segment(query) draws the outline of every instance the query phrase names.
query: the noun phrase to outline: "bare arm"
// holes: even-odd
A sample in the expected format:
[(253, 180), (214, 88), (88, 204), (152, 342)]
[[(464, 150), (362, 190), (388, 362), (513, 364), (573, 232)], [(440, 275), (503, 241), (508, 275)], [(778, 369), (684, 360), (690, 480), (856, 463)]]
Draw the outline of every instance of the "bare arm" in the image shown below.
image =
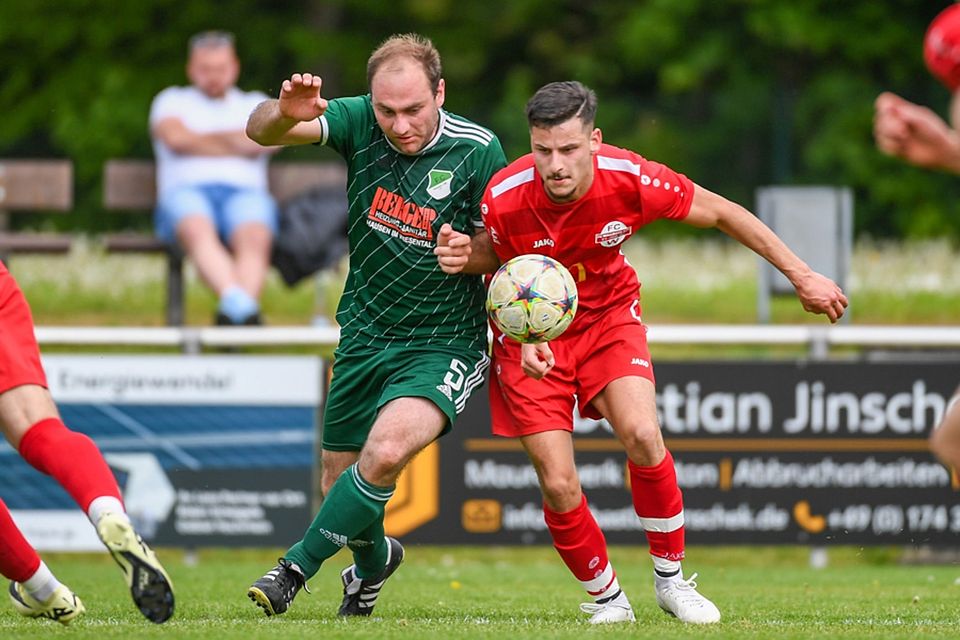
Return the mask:
[(168, 117), (157, 122), (152, 129), (153, 136), (161, 141), (175, 153), (185, 155), (210, 156), (245, 156), (254, 157), (272, 151), (264, 148), (248, 138), (244, 130), (234, 130), (204, 133), (199, 133), (187, 127), (179, 117)]
[[(877, 147), (883, 152), (920, 167), (960, 173), (960, 134), (929, 108), (908, 101), (892, 93), (885, 92), (875, 100), (874, 135)], [(951, 107), (951, 117), (955, 122), (960, 120), (960, 98), (954, 96)]]
[(443, 224), (438, 234), (437, 245), (434, 250), (442, 270), (449, 274), (463, 273), (468, 274), (481, 274), (494, 272), (500, 266), (500, 260), (493, 249), (487, 230), (479, 230), (473, 237), (453, 230), (449, 224)]
[(248, 120), (246, 132), (251, 139), (263, 145), (287, 145), (315, 143), (321, 139), (322, 130), (318, 119), (327, 109), (327, 101), (320, 97), (321, 78), (310, 74), (295, 74), (283, 82), (279, 99), (265, 101), (255, 109)]
[(784, 274), (793, 285), (804, 309), (808, 312), (827, 315), (831, 322), (836, 322), (843, 314), (849, 302), (840, 288), (830, 279), (812, 270), (808, 265), (789, 249), (775, 233), (754, 215), (741, 206), (696, 184), (690, 212), (684, 222), (699, 227), (715, 227), (749, 248), (764, 258)]

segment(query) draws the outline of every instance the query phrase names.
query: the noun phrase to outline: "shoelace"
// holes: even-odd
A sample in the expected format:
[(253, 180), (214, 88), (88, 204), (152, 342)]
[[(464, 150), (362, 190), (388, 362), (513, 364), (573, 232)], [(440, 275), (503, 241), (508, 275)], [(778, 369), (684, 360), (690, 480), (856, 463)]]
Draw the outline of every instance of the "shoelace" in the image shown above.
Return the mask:
[(589, 603), (581, 603), (579, 606), (582, 612), (593, 615), (604, 611), (610, 608), (615, 608), (626, 609), (626, 608), (611, 602), (600, 604), (593, 602)]
[(699, 573), (695, 573), (685, 580), (681, 579), (672, 583), (671, 587), (676, 589), (679, 593), (677, 598), (687, 602), (700, 602), (705, 598), (696, 591), (697, 584), (695, 580)]
[(303, 588), (306, 593), (310, 592), (301, 576), (292, 568), (292, 563), (286, 559), (280, 559), (279, 566), (267, 573), (274, 576), (274, 580), (283, 593), (285, 599), (289, 600), (293, 598), (299, 588)]

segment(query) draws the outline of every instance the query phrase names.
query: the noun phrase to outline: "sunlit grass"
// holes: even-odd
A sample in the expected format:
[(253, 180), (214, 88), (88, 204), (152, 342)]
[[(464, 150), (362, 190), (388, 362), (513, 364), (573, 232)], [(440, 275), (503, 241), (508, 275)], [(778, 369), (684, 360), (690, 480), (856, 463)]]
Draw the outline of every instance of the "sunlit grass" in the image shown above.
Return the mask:
[[(15, 255), (8, 262), (29, 299), (38, 325), (163, 325), (165, 302), (165, 262), (162, 256), (104, 254), (95, 243), (83, 242), (68, 256)], [(757, 256), (735, 242), (715, 239), (666, 241), (654, 243), (634, 238), (623, 249), (642, 280), (644, 316), (647, 323), (754, 323), (757, 318)], [(960, 251), (943, 240), (918, 243), (875, 243), (864, 241), (856, 245), (846, 291), (851, 300), (850, 314), (856, 324), (955, 324), (960, 316)], [(318, 315), (332, 317), (343, 280), (342, 270), (287, 288), (275, 272), (271, 272), (263, 297), (264, 316), (270, 325), (307, 325)], [(187, 324), (204, 325), (211, 323), (216, 300), (187, 265)], [(776, 296), (772, 302), (772, 319), (776, 323), (825, 322), (804, 312), (794, 296)]]
[(700, 590), (716, 602), (723, 616), (719, 625), (691, 628), (662, 613), (654, 602), (651, 565), (645, 543), (610, 548), (610, 556), (638, 617), (636, 624), (591, 627), (577, 607), (587, 597), (550, 546), (464, 547), (407, 545), (406, 562), (384, 588), (372, 619), (340, 620), (334, 614), (341, 598), (339, 570), (350, 561), (342, 554), (331, 559), (310, 582), (311, 593), (300, 592), (288, 613), (268, 619), (244, 595), (249, 584), (274, 565), (281, 550), (204, 550), (192, 564), (178, 550), (159, 550), (177, 589), (177, 613), (165, 626), (150, 625), (134, 610), (117, 569), (106, 555), (46, 554), (49, 566), (86, 601), (87, 615), (66, 629), (50, 621), (20, 618), (9, 606), (0, 607), (0, 638), (135, 638), (246, 639), (253, 638), (445, 639), (507, 638), (511, 640), (602, 637), (763, 639), (772, 638), (956, 638), (960, 625), (956, 604), (960, 591), (957, 566), (906, 566), (896, 562), (902, 553), (892, 549), (831, 548), (828, 568), (810, 569), (807, 550), (801, 547), (693, 547), (687, 550), (686, 573), (699, 572)]

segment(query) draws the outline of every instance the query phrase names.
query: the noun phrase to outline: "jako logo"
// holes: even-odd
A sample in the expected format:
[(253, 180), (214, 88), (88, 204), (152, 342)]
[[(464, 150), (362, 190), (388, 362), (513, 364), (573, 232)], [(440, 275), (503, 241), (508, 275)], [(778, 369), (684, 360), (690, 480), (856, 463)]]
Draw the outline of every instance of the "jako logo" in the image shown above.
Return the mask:
[(533, 249), (541, 248), (547, 246), (551, 247), (555, 246), (554, 240), (550, 238), (537, 239), (533, 244)]
[(636, 357), (631, 359), (631, 365), (638, 365), (647, 368), (649, 368), (650, 365), (648, 360)]

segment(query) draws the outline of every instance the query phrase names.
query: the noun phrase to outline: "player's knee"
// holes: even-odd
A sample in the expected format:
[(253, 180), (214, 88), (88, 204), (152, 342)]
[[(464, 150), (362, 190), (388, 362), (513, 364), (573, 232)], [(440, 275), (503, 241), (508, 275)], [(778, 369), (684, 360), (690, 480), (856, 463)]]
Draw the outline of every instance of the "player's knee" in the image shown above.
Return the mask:
[(385, 486), (392, 484), (399, 475), (410, 456), (399, 446), (384, 446), (374, 443), (368, 443), (363, 452), (360, 459), (360, 470), (363, 477), (368, 481), (374, 484)]
[(541, 481), (541, 488), (545, 502), (551, 510), (561, 513), (575, 509), (581, 503), (581, 489), (579, 481), (575, 474), (546, 474)]
[(663, 446), (662, 438), (658, 425), (651, 423), (639, 423), (629, 428), (621, 430), (619, 437), (631, 460), (637, 458), (644, 459), (661, 457)]

